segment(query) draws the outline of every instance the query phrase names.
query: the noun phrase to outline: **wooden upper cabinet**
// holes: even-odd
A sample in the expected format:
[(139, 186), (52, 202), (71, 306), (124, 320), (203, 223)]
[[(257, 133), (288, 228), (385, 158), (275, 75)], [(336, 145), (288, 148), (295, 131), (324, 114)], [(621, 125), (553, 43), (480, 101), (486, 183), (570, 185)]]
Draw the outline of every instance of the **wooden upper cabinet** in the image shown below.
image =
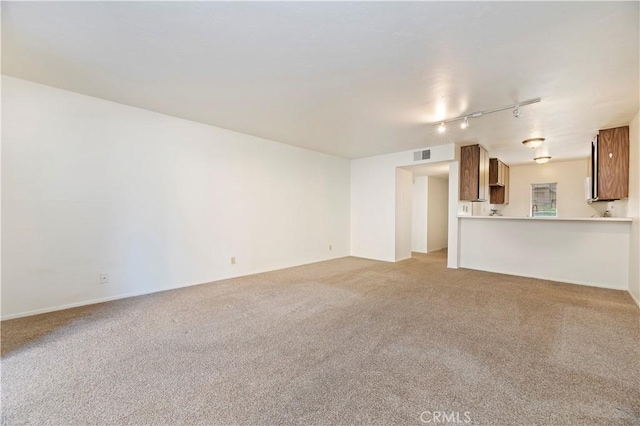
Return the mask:
[(487, 151), (481, 146), (476, 144), (461, 147), (460, 162), (460, 184), (459, 199), (462, 201), (484, 201), (488, 200), (489, 194), (489, 159)]
[(597, 198), (600, 200), (609, 200), (620, 199), (628, 197), (629, 187), (629, 126), (603, 130), (599, 130), (597, 152)]
[(510, 181), (510, 168), (505, 163), (505, 174), (506, 172), (505, 179), (505, 183), (503, 193), (504, 193), (503, 198), (503, 204), (509, 204)]
[(497, 158), (490, 158), (489, 169), (490, 199), (490, 204), (509, 204), (509, 167)]
[(507, 167), (503, 162), (496, 158), (490, 158), (489, 173), (489, 186), (504, 186), (505, 184), (506, 171), (505, 170)]

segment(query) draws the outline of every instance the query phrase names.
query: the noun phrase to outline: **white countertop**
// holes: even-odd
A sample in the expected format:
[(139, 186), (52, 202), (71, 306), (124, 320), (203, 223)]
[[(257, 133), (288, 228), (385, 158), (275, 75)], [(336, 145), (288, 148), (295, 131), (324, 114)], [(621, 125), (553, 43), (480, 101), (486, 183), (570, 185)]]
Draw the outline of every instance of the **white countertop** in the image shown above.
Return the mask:
[(499, 216), (482, 216), (460, 215), (457, 218), (464, 219), (478, 219), (501, 220), (522, 220), (545, 221), (580, 221), (603, 222), (632, 222), (632, 218), (624, 217), (581, 217), (577, 218), (547, 217), (521, 217)]

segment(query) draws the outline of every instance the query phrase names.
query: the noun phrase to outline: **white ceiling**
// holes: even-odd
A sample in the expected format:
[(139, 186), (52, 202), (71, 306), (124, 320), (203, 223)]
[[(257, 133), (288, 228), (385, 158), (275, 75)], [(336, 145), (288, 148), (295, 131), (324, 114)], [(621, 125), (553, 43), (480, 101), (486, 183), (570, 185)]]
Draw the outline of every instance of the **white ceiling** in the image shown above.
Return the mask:
[[(2, 2), (2, 73), (9, 75), (347, 158), (355, 158), (449, 143), (481, 143), (508, 164), (531, 161), (534, 155), (546, 151), (556, 159), (587, 157), (590, 138), (598, 129), (628, 124), (639, 109), (639, 3), (586, 2), (372, 2)], [(543, 102), (525, 107), (519, 120), (506, 111), (475, 119), (465, 132), (452, 125), (443, 136), (426, 123), (537, 97)], [(535, 153), (521, 146), (522, 139), (542, 135), (548, 142)]]

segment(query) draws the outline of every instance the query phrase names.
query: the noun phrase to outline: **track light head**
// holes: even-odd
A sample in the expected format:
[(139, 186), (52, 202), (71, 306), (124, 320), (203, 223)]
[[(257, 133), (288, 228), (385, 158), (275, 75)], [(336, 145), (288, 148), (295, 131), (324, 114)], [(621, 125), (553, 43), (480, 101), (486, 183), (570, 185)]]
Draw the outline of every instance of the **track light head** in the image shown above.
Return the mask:
[(519, 118), (521, 115), (520, 106), (518, 105), (517, 104), (513, 111), (513, 115), (515, 118)]
[(440, 133), (444, 133), (446, 129), (445, 123), (444, 122), (440, 122), (442, 123), (438, 126), (438, 132)]
[(464, 129), (468, 128), (469, 124), (468, 119), (468, 117), (465, 117), (463, 122), (462, 122), (460, 127), (463, 129)]

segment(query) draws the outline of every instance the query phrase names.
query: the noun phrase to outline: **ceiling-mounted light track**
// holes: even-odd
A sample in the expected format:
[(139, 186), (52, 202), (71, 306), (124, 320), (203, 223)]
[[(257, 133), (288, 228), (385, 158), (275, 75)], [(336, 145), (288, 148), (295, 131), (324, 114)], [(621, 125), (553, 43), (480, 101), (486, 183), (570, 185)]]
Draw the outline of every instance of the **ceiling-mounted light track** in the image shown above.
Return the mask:
[(474, 113), (462, 115), (457, 117), (439, 121), (431, 124), (438, 126), (438, 132), (443, 133), (446, 129), (446, 124), (452, 122), (460, 120), (465, 120), (465, 123), (460, 127), (464, 129), (468, 127), (468, 120), (471, 118), (477, 118), (489, 114), (506, 110), (512, 109), (514, 117), (519, 118), (521, 115), (521, 107), (540, 102), (542, 98), (535, 98), (515, 104), (487, 110), (475, 112)]

